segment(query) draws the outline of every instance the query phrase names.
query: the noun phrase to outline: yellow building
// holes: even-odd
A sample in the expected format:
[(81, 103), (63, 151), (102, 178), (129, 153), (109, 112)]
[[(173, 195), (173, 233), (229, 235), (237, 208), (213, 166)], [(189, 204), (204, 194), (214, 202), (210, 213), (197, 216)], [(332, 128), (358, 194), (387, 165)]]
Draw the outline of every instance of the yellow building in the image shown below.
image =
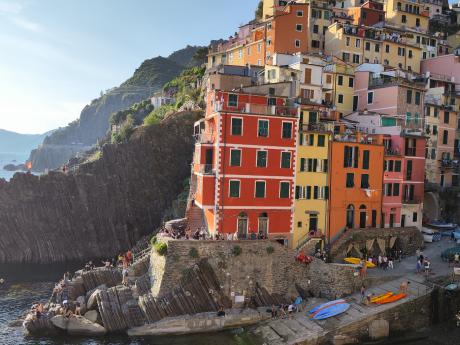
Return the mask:
[[(400, 68), (420, 73), (420, 61), (422, 57), (422, 49), (418, 46), (409, 43), (409, 38), (398, 30), (392, 30), (385, 28), (357, 27), (359, 26), (338, 23), (335, 23), (328, 27), (326, 34), (325, 52), (341, 59), (345, 62), (355, 66), (364, 63), (376, 63), (395, 68)], [(410, 36), (411, 41), (414, 36)]]
[(342, 116), (345, 116), (353, 111), (354, 81), (354, 75), (355, 69), (351, 65), (340, 62), (334, 62), (324, 67), (323, 72), (323, 91), (324, 95), (323, 98), (326, 104), (335, 107), (336, 111)]
[(309, 52), (317, 52), (324, 51), (325, 47), (325, 35), (331, 22), (330, 19), (332, 15), (332, 11), (327, 0), (316, 0), (310, 2), (309, 11)]
[(328, 179), (329, 163), (329, 149), (330, 137), (332, 134), (332, 123), (320, 122), (321, 110), (307, 109), (301, 112), (297, 156), (296, 179), (295, 209), (292, 246), (295, 248), (301, 248), (311, 237), (318, 238), (326, 234), (328, 223), (327, 211), (329, 195)]
[(429, 11), (425, 10), (423, 3), (419, 0), (385, 0), (386, 21), (391, 24), (403, 28), (412, 28), (420, 31), (427, 32), (429, 27)]

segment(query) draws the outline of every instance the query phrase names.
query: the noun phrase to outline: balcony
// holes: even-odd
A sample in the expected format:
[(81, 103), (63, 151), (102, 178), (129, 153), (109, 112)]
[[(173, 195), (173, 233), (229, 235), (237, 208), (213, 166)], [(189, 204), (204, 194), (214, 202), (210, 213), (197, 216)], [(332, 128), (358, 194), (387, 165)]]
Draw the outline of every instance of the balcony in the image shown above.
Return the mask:
[(199, 173), (203, 174), (204, 175), (215, 175), (215, 170), (213, 164), (199, 164)]
[(414, 205), (421, 204), (423, 202), (421, 198), (415, 197), (412, 198), (408, 197), (404, 197), (402, 201), (403, 204), (410, 205)]
[(196, 143), (203, 144), (213, 144), (214, 142), (214, 140), (213, 133), (208, 133), (204, 132), (202, 133), (196, 134), (194, 135), (195, 141)]
[(443, 169), (455, 169), (459, 167), (459, 161), (457, 160), (446, 159), (442, 159), (441, 161), (440, 159), (440, 167)]
[(395, 148), (385, 148), (385, 156), (400, 156), (401, 154), (401, 150), (397, 147)]
[(228, 105), (221, 102), (216, 102), (214, 109), (217, 112), (242, 113), (261, 115), (285, 116), (288, 117), (297, 117), (298, 115), (299, 108), (294, 106), (280, 106), (274, 105), (268, 106), (249, 103), (240, 103), (234, 106)]
[(301, 131), (304, 132), (332, 132), (332, 129), (327, 126), (327, 124), (321, 123), (315, 123), (311, 124), (302, 124), (301, 127)]
[(416, 148), (414, 147), (407, 147), (405, 150), (405, 156), (414, 156), (412, 157), (416, 156)]

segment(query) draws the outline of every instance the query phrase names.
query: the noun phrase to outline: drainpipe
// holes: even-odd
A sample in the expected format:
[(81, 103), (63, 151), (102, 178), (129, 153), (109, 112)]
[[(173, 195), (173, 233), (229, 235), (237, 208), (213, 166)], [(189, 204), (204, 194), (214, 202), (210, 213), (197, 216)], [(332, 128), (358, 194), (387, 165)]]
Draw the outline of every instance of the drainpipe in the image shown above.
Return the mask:
[(327, 235), (326, 233), (327, 245), (330, 251), (331, 249), (331, 233), (330, 224), (331, 216), (330, 211), (331, 207), (330, 207), (332, 199), (332, 187), (331, 183), (332, 179), (332, 170), (333, 162), (332, 151), (333, 135), (333, 131), (330, 137), (330, 138), (328, 150), (329, 168), (328, 177), (329, 193), (329, 197), (327, 201), (326, 212), (326, 229)]
[(222, 173), (221, 194), (221, 209), (220, 207), (222, 217), (219, 228), (221, 233), (223, 232), (223, 225), (225, 217), (224, 216), (224, 199), (225, 177), (226, 161), (227, 135), (227, 115), (229, 114), (225, 114), (225, 116), (222, 116), (224, 120), (224, 127), (223, 125), (224, 133), (223, 158), (221, 163), (222, 165)]

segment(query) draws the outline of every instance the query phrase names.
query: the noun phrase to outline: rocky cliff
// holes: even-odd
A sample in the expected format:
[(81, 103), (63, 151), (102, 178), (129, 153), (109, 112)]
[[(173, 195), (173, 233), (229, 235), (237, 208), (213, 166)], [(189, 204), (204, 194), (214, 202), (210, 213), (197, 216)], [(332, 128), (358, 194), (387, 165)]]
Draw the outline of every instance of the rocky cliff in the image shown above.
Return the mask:
[(161, 89), (163, 85), (177, 76), (187, 67), (194, 64), (193, 55), (200, 47), (188, 47), (173, 53), (168, 58), (158, 57), (144, 61), (131, 77), (119, 86), (107, 91), (104, 95), (94, 100), (82, 110), (80, 118), (67, 126), (57, 130), (45, 138), (42, 145), (31, 152), (29, 159), (32, 163), (33, 170), (39, 172), (49, 169), (55, 169), (64, 164), (78, 152), (83, 152), (96, 143), (98, 139), (103, 138), (109, 128), (109, 119), (112, 113), (129, 108), (135, 103), (145, 100)]
[(101, 159), (83, 165), (76, 171), (68, 174), (53, 172), (39, 177), (28, 174), (16, 174), (10, 182), (0, 181), (0, 262), (48, 263), (69, 260), (87, 260), (91, 258), (112, 256), (131, 247), (142, 236), (150, 232), (160, 224), (163, 213), (182, 190), (182, 181), (189, 176), (193, 149), (193, 123), (202, 115), (199, 113), (184, 113), (174, 115), (158, 125), (139, 128), (132, 136), (128, 143), (120, 145), (104, 145)]

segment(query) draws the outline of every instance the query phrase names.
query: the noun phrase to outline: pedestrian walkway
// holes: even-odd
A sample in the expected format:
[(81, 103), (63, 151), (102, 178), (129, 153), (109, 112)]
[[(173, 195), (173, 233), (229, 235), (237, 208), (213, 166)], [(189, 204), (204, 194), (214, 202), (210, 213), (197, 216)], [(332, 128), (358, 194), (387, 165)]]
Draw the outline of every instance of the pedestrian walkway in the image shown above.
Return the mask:
[(423, 276), (413, 274), (407, 278), (399, 278), (368, 289), (365, 294), (371, 293), (378, 295), (391, 291), (398, 294), (400, 286), (403, 281), (409, 282), (407, 293), (409, 297), (391, 304), (378, 306), (373, 304), (369, 306), (361, 304), (361, 296), (359, 292), (346, 299), (351, 306), (348, 311), (338, 316), (322, 321), (314, 321), (307, 312), (313, 307), (327, 301), (323, 299), (309, 299), (304, 305), (304, 311), (297, 313), (290, 319), (273, 319), (257, 327), (255, 333), (261, 337), (267, 345), (291, 345), (300, 343), (305, 344), (315, 344), (321, 339), (338, 334), (343, 330), (349, 329), (354, 326), (358, 327), (371, 317), (411, 301), (420, 297), (429, 295), (432, 291), (432, 287), (424, 282)]

